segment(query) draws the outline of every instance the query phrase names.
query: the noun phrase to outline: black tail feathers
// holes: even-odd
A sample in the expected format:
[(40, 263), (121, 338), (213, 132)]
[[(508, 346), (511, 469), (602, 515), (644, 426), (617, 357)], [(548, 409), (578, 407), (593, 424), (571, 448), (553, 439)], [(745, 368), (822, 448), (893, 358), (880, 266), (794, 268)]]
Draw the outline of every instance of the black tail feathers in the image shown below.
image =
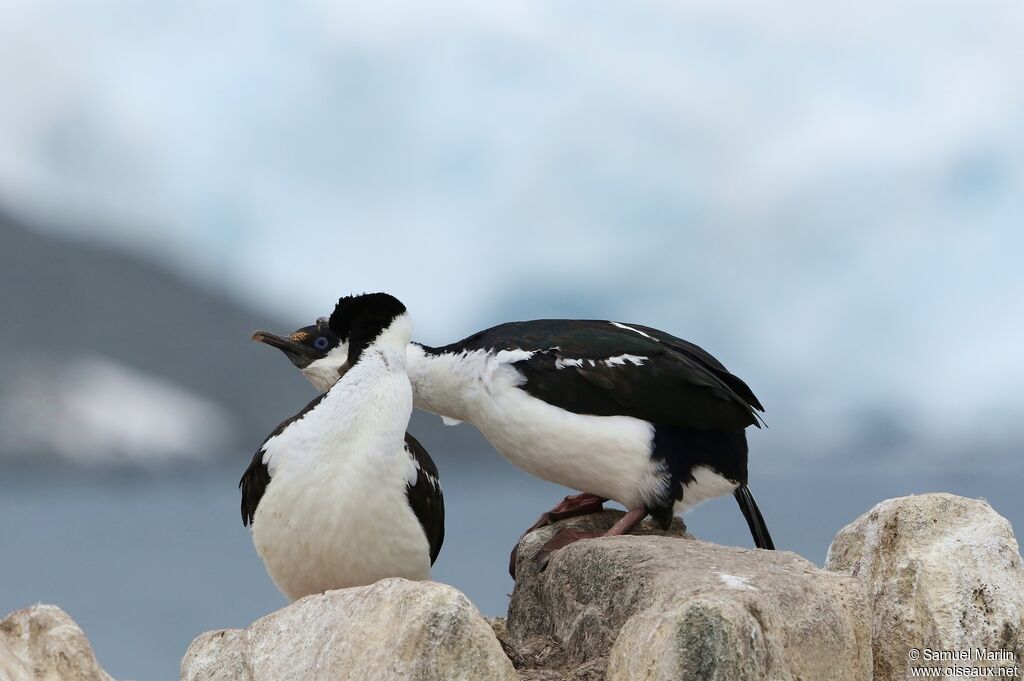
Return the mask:
[(734, 492), (734, 496), (747, 522), (756, 547), (761, 549), (774, 550), (775, 547), (762, 515), (747, 485), (741, 484)]

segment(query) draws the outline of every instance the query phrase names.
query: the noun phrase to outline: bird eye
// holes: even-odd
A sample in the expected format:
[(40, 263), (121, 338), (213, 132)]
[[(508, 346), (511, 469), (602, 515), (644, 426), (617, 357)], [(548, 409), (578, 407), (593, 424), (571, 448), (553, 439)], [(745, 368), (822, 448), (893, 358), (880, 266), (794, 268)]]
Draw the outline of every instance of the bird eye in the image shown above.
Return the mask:
[(315, 348), (321, 350), (326, 349), (329, 343), (328, 339), (324, 336), (320, 336), (315, 339), (314, 344)]

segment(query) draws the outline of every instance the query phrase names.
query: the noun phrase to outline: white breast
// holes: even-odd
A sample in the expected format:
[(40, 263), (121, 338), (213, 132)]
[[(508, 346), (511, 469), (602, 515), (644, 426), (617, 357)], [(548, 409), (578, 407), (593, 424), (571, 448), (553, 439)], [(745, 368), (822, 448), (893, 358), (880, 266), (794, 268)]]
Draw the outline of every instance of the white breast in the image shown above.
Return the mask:
[(654, 429), (649, 422), (627, 416), (596, 416), (571, 413), (533, 397), (516, 386), (521, 380), (517, 370), (506, 365), (498, 365), (490, 372), (480, 386), (486, 395), (474, 402), (474, 411), (470, 419), (507, 460), (536, 476), (578, 490), (606, 497), (630, 507), (652, 500), (661, 492), (665, 483), (659, 467), (653, 464), (649, 452)]
[(292, 599), (327, 590), (373, 583), (384, 577), (430, 579), (429, 543), (406, 497), (406, 486), (410, 462), (404, 447), (404, 433), (412, 406), (408, 380), (403, 372), (367, 372), (360, 361), (316, 408), (304, 415), (300, 428), (289, 428), (265, 444), (265, 459), (271, 472), (271, 480), (254, 516), (253, 541), (276, 585)]
[[(630, 508), (660, 500), (669, 480), (662, 464), (650, 457), (653, 427), (649, 422), (626, 416), (605, 416), (582, 415), (564, 411), (513, 387), (497, 390), (491, 399), (482, 402), (473, 422), (507, 460), (536, 476), (578, 490), (609, 498)], [(709, 499), (733, 492), (737, 485), (705, 466), (697, 466), (692, 472), (694, 480), (684, 485), (682, 500), (675, 504), (675, 512), (680, 513)]]

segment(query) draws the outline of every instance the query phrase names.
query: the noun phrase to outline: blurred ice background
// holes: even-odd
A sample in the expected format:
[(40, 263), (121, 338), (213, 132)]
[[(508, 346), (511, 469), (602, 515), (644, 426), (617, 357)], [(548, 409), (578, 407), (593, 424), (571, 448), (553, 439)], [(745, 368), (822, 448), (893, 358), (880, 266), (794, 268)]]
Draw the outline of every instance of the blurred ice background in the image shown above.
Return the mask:
[[(247, 341), (255, 327), (285, 331), (326, 313), (340, 294), (383, 289), (402, 297), (414, 315), (419, 340), (440, 345), (502, 320), (553, 316), (610, 318), (654, 325), (702, 344), (750, 383), (768, 410), (769, 429), (751, 433), (751, 480), (778, 544), (820, 563), (833, 532), (882, 497), (938, 489), (987, 498), (1020, 529), (1024, 526), (1022, 435), (1024, 187), (1024, 6), (1018, 3), (679, 3), (289, 3), (0, 0), (0, 547), (0, 614), (39, 601), (58, 603), (83, 625), (106, 668), (119, 678), (170, 679), (190, 638), (206, 629), (242, 625), (282, 604), (239, 523), (235, 485), (256, 444), (312, 394), (281, 356)], [(462, 589), (489, 615), (506, 607), (506, 554), (519, 532), (566, 491), (525, 477), (503, 462), (469, 425), (451, 429), (419, 413), (411, 426), (440, 464), (449, 510), (449, 532), (435, 576)], [(731, 499), (712, 501), (686, 518), (697, 536), (747, 546), (751, 541)]]

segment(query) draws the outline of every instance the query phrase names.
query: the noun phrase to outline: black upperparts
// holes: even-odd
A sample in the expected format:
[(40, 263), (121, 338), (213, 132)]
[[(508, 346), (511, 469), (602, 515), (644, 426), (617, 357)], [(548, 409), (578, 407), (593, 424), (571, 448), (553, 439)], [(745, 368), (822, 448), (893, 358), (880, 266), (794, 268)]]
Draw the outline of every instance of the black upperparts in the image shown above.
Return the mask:
[(348, 342), (348, 364), (354, 365), (364, 349), (370, 345), (393, 321), (397, 317), (406, 311), (405, 306), (396, 298), (386, 293), (381, 292), (343, 297), (338, 302), (329, 320), (330, 329), (344, 342)]
[(323, 393), (311, 400), (301, 411), (279, 424), (264, 440), (258, 448), (252, 459), (250, 464), (241, 478), (239, 484), (241, 491), (241, 513), (244, 527), (252, 524), (257, 507), (270, 482), (270, 476), (268, 468), (263, 460), (264, 454), (264, 445), (272, 438), (278, 435), (286, 428), (303, 417), (323, 400), (327, 393)]
[(241, 514), (244, 526), (252, 525), (257, 507), (270, 481), (270, 475), (267, 467), (263, 462), (264, 453), (261, 447), (254, 455), (250, 464), (240, 480), (239, 485), (241, 492)]
[(531, 357), (513, 364), (527, 378), (522, 388), (535, 397), (571, 412), (598, 415), (627, 415), (653, 422), (685, 428), (716, 428), (735, 429), (759, 424), (758, 412), (764, 409), (749, 387), (699, 346), (649, 327), (598, 320), (533, 320), (499, 325), (442, 348), (424, 348), (430, 353), (520, 349), (534, 352)]
[(409, 503), (421, 525), (428, 540), (430, 549), (431, 565), (435, 562), (443, 543), (444, 535), (444, 501), (436, 466), (420, 443), (412, 435), (405, 433), (405, 448), (417, 465), (417, 475), (415, 483), (407, 487), (407, 495)]

